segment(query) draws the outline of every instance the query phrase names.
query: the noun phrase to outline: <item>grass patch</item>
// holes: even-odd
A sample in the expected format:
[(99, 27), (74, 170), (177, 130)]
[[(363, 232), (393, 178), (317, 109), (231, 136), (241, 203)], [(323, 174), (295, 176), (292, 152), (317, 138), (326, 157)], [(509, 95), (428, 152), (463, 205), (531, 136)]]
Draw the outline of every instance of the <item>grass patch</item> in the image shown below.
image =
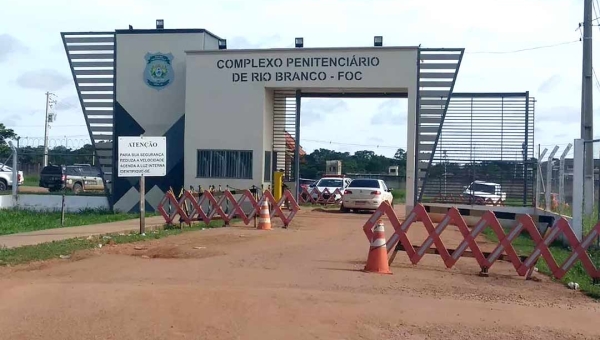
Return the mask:
[(154, 240), (187, 232), (200, 230), (203, 228), (215, 228), (223, 226), (223, 221), (214, 221), (207, 225), (203, 223), (197, 224), (181, 229), (177, 227), (166, 226), (165, 229), (157, 230), (153, 232), (147, 232), (146, 236), (133, 233), (122, 235), (114, 234), (103, 236), (95, 236), (90, 239), (86, 238), (79, 238), (56, 241), (35, 245), (6, 249), (0, 249), (0, 266), (15, 265), (58, 258), (61, 256), (70, 255), (77, 251), (96, 248), (100, 244), (105, 245), (109, 243), (121, 244)]
[[(571, 282), (576, 282), (580, 285), (580, 289), (589, 296), (595, 299), (600, 299), (600, 285), (593, 285), (591, 279), (583, 267), (580, 261), (577, 261), (560, 282), (566, 283)], [(529, 256), (533, 251), (534, 247), (534, 243), (530, 236), (525, 232), (514, 240), (512, 244), (519, 255)], [(571, 255), (571, 251), (565, 248), (558, 240), (549, 247), (551, 252), (559, 266)], [(550, 270), (545, 260), (540, 256), (537, 265), (539, 272), (549, 275), (551, 275)], [(600, 266), (600, 249), (587, 250), (593, 262), (597, 267)], [(498, 242), (498, 238), (491, 228), (486, 228), (483, 232), (487, 239), (494, 242)]]
[(406, 199), (406, 190), (398, 189), (393, 189), (392, 192), (393, 198), (393, 202), (396, 203), (405, 203)]
[(36, 186), (36, 188), (39, 184), (39, 176), (33, 175), (26, 175), (28, 176), (24, 176), (23, 182), (24, 181), (23, 185), (26, 186)]
[[(4, 235), (25, 232), (50, 229), (61, 227), (61, 211), (53, 211), (41, 212), (25, 209), (0, 209), (0, 235)], [(65, 227), (81, 226), (102, 223), (113, 222), (137, 218), (139, 214), (119, 213), (115, 213), (108, 210), (94, 209), (89, 209), (74, 213), (65, 213)], [(147, 212), (146, 216), (156, 216), (158, 213)]]

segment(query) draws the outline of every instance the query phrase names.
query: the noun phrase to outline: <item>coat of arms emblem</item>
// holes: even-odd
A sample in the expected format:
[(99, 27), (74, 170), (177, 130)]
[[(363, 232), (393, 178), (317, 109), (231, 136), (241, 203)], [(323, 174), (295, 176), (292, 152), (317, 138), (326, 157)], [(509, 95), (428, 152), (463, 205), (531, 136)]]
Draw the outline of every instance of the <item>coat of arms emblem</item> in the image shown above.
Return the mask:
[(160, 90), (166, 87), (172, 83), (174, 79), (174, 71), (172, 65), (173, 55), (170, 53), (166, 54), (158, 53), (151, 54), (150, 52), (145, 55), (146, 65), (144, 72), (144, 81), (149, 87)]

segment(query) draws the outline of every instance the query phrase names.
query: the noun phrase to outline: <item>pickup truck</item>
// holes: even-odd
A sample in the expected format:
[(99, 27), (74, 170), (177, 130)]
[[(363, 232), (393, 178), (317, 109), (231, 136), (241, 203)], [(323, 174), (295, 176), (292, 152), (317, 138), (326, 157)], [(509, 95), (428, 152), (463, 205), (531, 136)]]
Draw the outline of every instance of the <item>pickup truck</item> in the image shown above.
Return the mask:
[(481, 199), (485, 200), (490, 199), (494, 202), (506, 200), (506, 193), (502, 191), (502, 188), (500, 184), (496, 183), (481, 181), (474, 181), (468, 186), (464, 188), (463, 195), (467, 197), (472, 197), (477, 199)]
[[(7, 166), (0, 162), (0, 191), (4, 191), (12, 189), (13, 184), (13, 171), (11, 167)], [(22, 185), (24, 181), (23, 171), (18, 171), (18, 185)]]
[(49, 165), (43, 168), (40, 174), (39, 186), (46, 188), (51, 192), (56, 192), (65, 188), (76, 194), (83, 192), (104, 190), (103, 180), (100, 172), (98, 168), (88, 164), (76, 164), (67, 166), (55, 165)]

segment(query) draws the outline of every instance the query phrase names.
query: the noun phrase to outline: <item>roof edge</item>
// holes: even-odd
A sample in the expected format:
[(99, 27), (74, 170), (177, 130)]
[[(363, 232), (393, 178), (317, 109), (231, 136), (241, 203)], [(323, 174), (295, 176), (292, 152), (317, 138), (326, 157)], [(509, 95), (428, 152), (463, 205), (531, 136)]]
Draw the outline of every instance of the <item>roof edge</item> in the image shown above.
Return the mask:
[(385, 50), (396, 50), (419, 51), (419, 46), (387, 46), (383, 47), (365, 46), (360, 46), (358, 47), (310, 47), (296, 48), (292, 47), (288, 48), (275, 48), (253, 49), (237, 49), (215, 50), (186, 50), (185, 53), (191, 55), (197, 54), (220, 53), (253, 53), (276, 52), (290, 52), (292, 51), (301, 53), (305, 52), (324, 51), (351, 51), (362, 50), (366, 51)]

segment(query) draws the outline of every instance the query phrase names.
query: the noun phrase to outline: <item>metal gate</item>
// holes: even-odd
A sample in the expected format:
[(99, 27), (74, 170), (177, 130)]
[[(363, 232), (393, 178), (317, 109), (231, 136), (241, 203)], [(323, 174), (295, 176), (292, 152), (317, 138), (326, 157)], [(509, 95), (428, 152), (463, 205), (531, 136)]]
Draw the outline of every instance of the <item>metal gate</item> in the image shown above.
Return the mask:
[(296, 90), (275, 90), (273, 100), (273, 170), (284, 170), (284, 181), (289, 182), (295, 181), (296, 174), (294, 152), (297, 139), (296, 133), (297, 129), (296, 124), (296, 113), (297, 109), (296, 100)]
[(488, 188), (497, 183), (501, 186), (500, 194), (504, 194), (503, 205), (518, 206), (532, 206), (534, 201), (534, 118), (535, 100), (526, 93), (453, 93), (444, 121), (443, 121), (421, 194), (420, 201), (424, 202), (486, 204), (472, 195), (471, 184), (476, 182), (475, 187)]

